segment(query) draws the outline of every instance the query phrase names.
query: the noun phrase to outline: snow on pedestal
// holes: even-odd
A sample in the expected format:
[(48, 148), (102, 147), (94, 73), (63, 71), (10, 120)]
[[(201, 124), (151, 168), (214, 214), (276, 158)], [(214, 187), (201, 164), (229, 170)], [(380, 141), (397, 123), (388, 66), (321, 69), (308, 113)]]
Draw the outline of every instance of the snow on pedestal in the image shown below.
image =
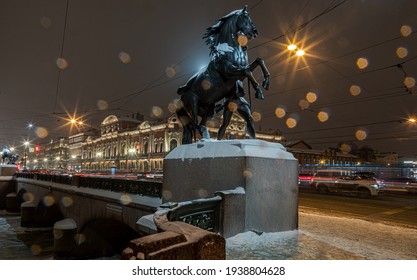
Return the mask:
[(163, 202), (178, 202), (214, 196), (215, 192), (229, 190), (240, 187), (244, 189), (245, 200), (241, 210), (244, 215), (245, 230), (255, 230), (269, 232), (274, 232), (292, 230), (298, 228), (298, 187), (297, 183), (298, 169), (298, 161), (281, 144), (268, 142), (260, 140), (207, 140), (191, 144), (179, 146), (166, 156), (164, 164)]

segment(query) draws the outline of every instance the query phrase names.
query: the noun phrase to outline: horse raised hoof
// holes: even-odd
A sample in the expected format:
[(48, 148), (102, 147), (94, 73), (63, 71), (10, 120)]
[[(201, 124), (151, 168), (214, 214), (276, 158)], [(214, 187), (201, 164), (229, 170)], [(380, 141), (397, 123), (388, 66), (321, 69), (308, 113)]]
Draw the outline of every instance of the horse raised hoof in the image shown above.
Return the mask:
[(264, 99), (264, 95), (262, 91), (263, 90), (258, 89), (257, 91), (256, 89), (255, 98), (262, 100)]
[(268, 78), (264, 80), (262, 84), (262, 87), (267, 90), (269, 90), (269, 86), (270, 82), (269, 84), (269, 78)]

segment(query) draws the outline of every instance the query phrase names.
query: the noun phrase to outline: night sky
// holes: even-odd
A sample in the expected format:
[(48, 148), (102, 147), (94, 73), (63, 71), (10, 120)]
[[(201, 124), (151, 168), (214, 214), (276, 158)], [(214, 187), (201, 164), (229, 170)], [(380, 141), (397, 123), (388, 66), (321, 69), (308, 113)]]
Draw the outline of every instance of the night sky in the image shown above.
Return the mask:
[[(396, 152), (405, 157), (417, 156), (417, 123), (413, 124), (406, 119), (417, 113), (417, 35), (417, 0), (382, 1), (378, 0), (314, 0), (256, 0), (240, 1), (209, 0), (154, 1), (135, 0), (0, 0), (0, 145), (20, 146), (27, 137), (34, 143), (48, 142), (52, 138), (69, 135), (77, 129), (66, 124), (73, 115), (89, 125), (98, 126), (107, 115), (130, 116), (139, 112), (148, 119), (166, 117), (172, 114), (169, 106), (178, 96), (175, 91), (193, 74), (206, 65), (209, 59), (209, 50), (202, 38), (206, 28), (223, 15), (247, 5), (260, 36), (249, 42), (249, 59), (263, 58), (271, 74), (271, 89), (265, 92), (265, 100), (255, 100), (251, 89), (252, 110), (257, 129), (279, 131), (290, 141), (303, 140), (315, 149), (342, 146), (347, 151), (355, 147), (368, 146), (380, 152)], [(301, 58), (286, 48), (292, 42), (306, 52)], [(255, 77), (262, 82), (261, 70), (255, 70)], [(26, 127), (31, 123), (35, 124), (33, 128)]]

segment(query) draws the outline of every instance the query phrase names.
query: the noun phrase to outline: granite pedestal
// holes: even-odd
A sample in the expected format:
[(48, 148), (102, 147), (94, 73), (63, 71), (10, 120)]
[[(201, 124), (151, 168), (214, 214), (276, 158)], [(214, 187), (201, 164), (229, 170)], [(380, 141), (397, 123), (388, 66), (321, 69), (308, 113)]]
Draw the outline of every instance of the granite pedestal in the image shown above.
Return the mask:
[[(219, 191), (231, 190), (243, 187), (244, 199), (239, 199), (241, 206), (231, 205), (235, 212), (241, 211), (235, 218), (244, 220), (244, 230), (255, 230), (265, 232), (274, 232), (298, 229), (298, 160), (280, 144), (257, 140), (207, 140), (191, 144), (179, 146), (169, 153), (164, 160), (163, 202), (181, 202), (196, 199), (212, 197)], [(234, 222), (229, 216), (229, 222)]]

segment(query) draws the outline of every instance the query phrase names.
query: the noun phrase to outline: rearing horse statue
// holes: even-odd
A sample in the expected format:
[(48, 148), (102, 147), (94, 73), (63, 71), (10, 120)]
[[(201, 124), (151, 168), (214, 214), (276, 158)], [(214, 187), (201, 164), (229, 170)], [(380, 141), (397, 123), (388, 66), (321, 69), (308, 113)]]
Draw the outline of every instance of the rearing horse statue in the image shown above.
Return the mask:
[[(262, 70), (264, 79), (262, 85), (264, 89), (268, 90), (269, 86), (269, 73), (263, 60), (258, 58), (250, 64), (248, 64), (247, 46), (248, 41), (257, 36), (258, 32), (246, 8), (234, 11), (216, 21), (211, 27), (207, 28), (206, 32), (203, 37), (206, 43), (210, 48), (210, 61), (206, 68), (192, 76), (185, 85), (180, 87), (177, 92), (181, 97), (180, 99), (182, 103), (180, 107), (177, 111), (177, 115), (183, 126), (183, 144), (190, 144), (196, 137), (196, 129), (203, 138), (211, 138), (205, 125), (207, 121), (214, 115), (214, 110), (215, 104), (224, 98), (228, 98), (234, 95), (238, 89), (238, 83), (247, 78), (255, 91), (255, 98), (264, 99), (264, 95), (260, 86), (254, 77), (252, 73), (255, 68), (259, 66)], [(202, 118), (198, 123), (198, 117)]]

